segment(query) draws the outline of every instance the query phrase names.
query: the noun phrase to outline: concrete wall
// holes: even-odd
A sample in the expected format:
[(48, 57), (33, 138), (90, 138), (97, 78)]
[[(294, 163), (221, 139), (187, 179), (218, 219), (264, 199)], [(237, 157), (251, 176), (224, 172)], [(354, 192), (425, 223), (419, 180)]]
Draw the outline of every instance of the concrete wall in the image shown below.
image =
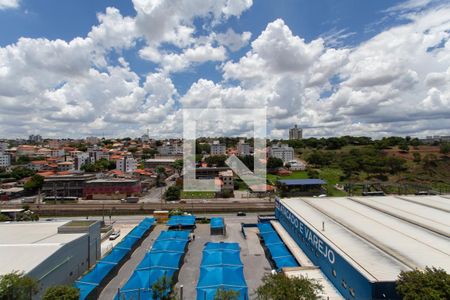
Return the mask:
[(49, 257), (42, 263), (27, 274), (28, 275), (38, 280), (40, 290), (38, 294), (33, 297), (33, 299), (41, 299), (47, 288), (51, 286), (63, 284), (70, 285), (88, 269), (88, 259), (89, 251), (88, 247), (89, 239), (89, 235), (87, 234), (71, 242), (66, 244), (55, 253)]

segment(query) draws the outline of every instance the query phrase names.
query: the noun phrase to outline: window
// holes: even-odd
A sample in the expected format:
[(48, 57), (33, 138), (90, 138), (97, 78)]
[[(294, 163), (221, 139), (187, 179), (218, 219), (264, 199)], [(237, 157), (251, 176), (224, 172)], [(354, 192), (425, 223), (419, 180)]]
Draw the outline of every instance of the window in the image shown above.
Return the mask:
[(355, 292), (353, 288), (349, 288), (349, 292), (352, 297), (355, 297)]
[(344, 280), (342, 280), (341, 284), (343, 288), (345, 288), (346, 290), (347, 286), (346, 281)]
[(337, 273), (335, 269), (332, 269), (332, 273), (333, 277), (336, 277), (337, 275)]

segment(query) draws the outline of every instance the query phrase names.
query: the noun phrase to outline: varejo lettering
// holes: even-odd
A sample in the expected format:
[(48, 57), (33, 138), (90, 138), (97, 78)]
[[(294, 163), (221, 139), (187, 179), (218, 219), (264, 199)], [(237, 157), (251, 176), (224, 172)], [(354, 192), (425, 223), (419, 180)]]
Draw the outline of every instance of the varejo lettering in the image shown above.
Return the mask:
[(335, 255), (333, 250), (329, 248), (327, 244), (322, 241), (319, 237), (306, 226), (286, 208), (277, 201), (276, 204), (276, 208), (280, 211), (281, 215), (285, 217), (291, 224), (304, 238), (311, 245), (325, 258), (327, 258), (330, 263), (334, 265), (335, 259)]

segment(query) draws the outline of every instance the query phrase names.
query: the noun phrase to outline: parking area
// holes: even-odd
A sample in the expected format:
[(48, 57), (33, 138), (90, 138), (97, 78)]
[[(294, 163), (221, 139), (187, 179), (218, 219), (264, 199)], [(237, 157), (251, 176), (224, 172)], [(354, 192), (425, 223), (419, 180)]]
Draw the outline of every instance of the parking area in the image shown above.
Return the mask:
[(200, 265), (202, 257), (202, 253), (205, 243), (210, 242), (236, 242), (240, 244), (241, 250), (241, 259), (244, 265), (244, 274), (248, 287), (250, 299), (253, 299), (252, 295), (255, 289), (261, 284), (261, 280), (264, 274), (271, 271), (270, 265), (266, 257), (256, 234), (257, 228), (246, 228), (247, 239), (244, 238), (241, 232), (241, 225), (236, 218), (225, 219), (227, 234), (226, 236), (217, 235), (211, 236), (209, 224), (198, 224), (194, 232), (195, 236), (195, 240), (190, 243), (184, 262), (179, 274), (179, 280), (176, 287), (179, 291), (181, 285), (183, 285), (183, 299), (196, 299), (196, 288), (200, 270)]
[[(253, 295), (254, 290), (261, 284), (261, 280), (264, 274), (270, 272), (271, 268), (257, 235), (258, 228), (254, 227), (246, 227), (246, 238), (243, 237), (241, 230), (241, 222), (252, 223), (257, 223), (256, 215), (251, 215), (244, 217), (239, 217), (229, 214), (224, 217), (226, 228), (226, 235), (210, 235), (210, 224), (196, 224), (196, 228), (194, 231), (195, 239), (189, 243), (187, 252), (185, 256), (184, 261), (179, 273), (176, 288), (179, 296), (180, 294), (180, 286), (183, 285), (183, 299), (196, 299), (196, 287), (200, 272), (200, 265), (202, 258), (202, 253), (205, 243), (210, 242), (236, 242), (240, 244), (241, 250), (240, 254), (242, 262), (244, 266), (244, 275), (248, 288), (250, 299), (254, 298)], [(117, 275), (109, 283), (102, 292), (99, 299), (113, 299), (118, 289), (124, 286), (137, 266), (151, 247), (154, 241), (161, 231), (169, 229), (166, 225), (157, 225), (150, 234), (135, 251), (127, 262), (122, 266)], [(105, 241), (101, 248), (111, 247), (120, 241), (135, 225), (133, 220), (132, 224), (115, 224), (114, 229), (121, 229), (121, 235), (117, 240), (111, 241)]]

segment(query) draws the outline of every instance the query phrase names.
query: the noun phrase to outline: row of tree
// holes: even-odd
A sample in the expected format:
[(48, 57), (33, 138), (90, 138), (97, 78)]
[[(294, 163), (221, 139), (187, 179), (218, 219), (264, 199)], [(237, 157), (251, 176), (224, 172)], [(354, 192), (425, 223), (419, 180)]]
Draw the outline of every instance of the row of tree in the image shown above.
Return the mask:
[[(402, 271), (399, 275), (396, 285), (397, 292), (404, 300), (427, 299), (433, 300), (446, 299), (450, 299), (450, 275), (443, 269), (428, 267), (424, 270)], [(267, 274), (263, 277), (261, 285), (256, 289), (255, 293), (256, 299), (263, 300), (279, 300), (292, 299), (311, 300), (322, 299), (323, 286), (317, 280), (304, 277), (288, 277), (281, 273)], [(14, 272), (0, 277), (0, 300), (26, 300), (31, 299), (31, 295), (38, 293), (38, 282), (22, 273)], [(79, 300), (79, 290), (73, 287), (61, 285), (48, 288), (44, 294), (42, 300)], [(169, 294), (167, 291), (173, 287), (174, 283), (172, 279), (163, 275), (159, 280), (152, 285), (152, 299), (169, 300), (173, 300), (178, 299), (176, 291)], [(214, 300), (236, 300), (240, 298), (239, 292), (221, 288), (216, 291)]]
[(326, 167), (334, 164), (341, 168), (344, 173), (344, 177), (349, 178), (353, 175), (364, 171), (370, 175), (378, 175), (395, 174), (406, 170), (406, 160), (401, 158), (386, 156), (382, 151), (377, 149), (374, 147), (366, 147), (364, 148), (354, 148), (347, 152), (337, 154), (337, 152), (317, 150), (313, 151), (306, 159), (309, 164), (319, 167)]

